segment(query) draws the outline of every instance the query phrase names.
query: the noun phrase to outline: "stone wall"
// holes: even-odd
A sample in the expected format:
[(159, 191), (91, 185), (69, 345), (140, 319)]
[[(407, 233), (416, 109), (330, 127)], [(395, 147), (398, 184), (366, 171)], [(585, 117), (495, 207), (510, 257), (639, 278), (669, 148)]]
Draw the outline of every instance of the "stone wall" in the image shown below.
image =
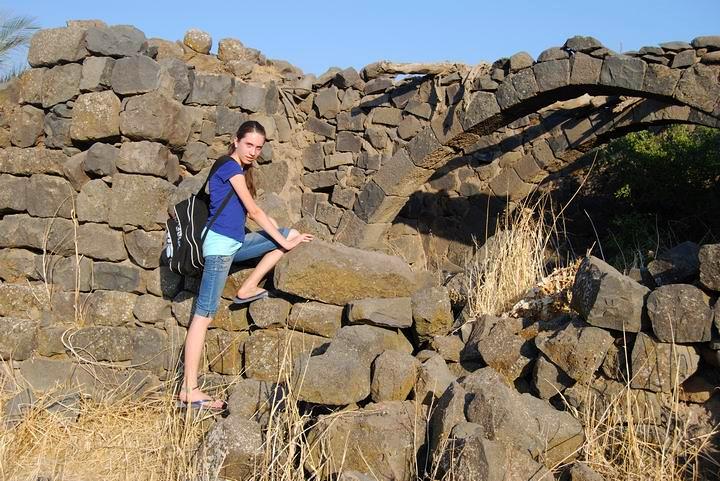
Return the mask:
[[(139, 178), (132, 183), (155, 195), (142, 198), (142, 205), (160, 205), (179, 199), (198, 186), (209, 162), (224, 152), (237, 125), (248, 117), (267, 125), (270, 140), (257, 169), (262, 205), (284, 224), (296, 223), (322, 238), (398, 254), (414, 265), (456, 269), (474, 245), (470, 236), (485, 239), (486, 212), (495, 213), (527, 195), (551, 173), (562, 169), (582, 152), (628, 130), (674, 121), (717, 126), (717, 37), (699, 37), (691, 43), (672, 42), (618, 55), (590, 37), (574, 37), (560, 47), (547, 48), (535, 61), (525, 53), (474, 67), (455, 65), (433, 75), (412, 75), (401, 79), (385, 72), (383, 63), (369, 65), (362, 71), (332, 69), (319, 77), (304, 74), (286, 62), (266, 59), (261, 53), (229, 38), (219, 41), (217, 56), (209, 54), (210, 35), (190, 30), (183, 44), (151, 39), (129, 26), (108, 27), (94, 22), (71, 22), (68, 28), (43, 31), (36, 36), (28, 58), (33, 66), (5, 96), (8, 122), (2, 134), (7, 174), (24, 176), (38, 174), (63, 175), (81, 195), (78, 201), (86, 215), (84, 183), (116, 173), (161, 177), (174, 186)], [(84, 216), (80, 222), (108, 223), (114, 229), (133, 224), (150, 230), (148, 215), (133, 206), (112, 204), (113, 219)], [(24, 155), (37, 159), (44, 154), (55, 156), (49, 163), (62, 164), (64, 171), (27, 166)], [(11, 212), (36, 213), (14, 198)], [(103, 188), (95, 181), (85, 189), (97, 197)], [(585, 95), (585, 104), (561, 102)], [(63, 186), (53, 184), (56, 197), (63, 197)], [(5, 178), (6, 182), (20, 185), (26, 179)], [(150, 222), (162, 224), (164, 213)]]
[[(271, 60), (231, 38), (219, 41), (217, 55), (209, 53), (212, 42), (208, 34), (191, 29), (181, 43), (148, 38), (132, 26), (109, 26), (97, 21), (71, 21), (67, 27), (40, 31), (33, 39), (28, 57), (32, 68), (0, 92), (2, 119), (0, 126), (0, 247), (0, 277), (9, 298), (29, 300), (22, 311), (7, 308), (4, 315), (118, 328), (103, 310), (123, 313), (122, 323), (140, 323), (164, 343), (180, 338), (189, 314), (194, 282), (179, 279), (158, 264), (168, 206), (199, 188), (213, 160), (225, 152), (235, 129), (245, 119), (259, 120), (268, 130), (268, 141), (256, 169), (260, 204), (282, 223), (315, 233), (319, 238), (398, 255), (419, 271), (427, 267), (457, 270), (493, 221), (492, 216), (523, 198), (554, 172), (559, 172), (586, 150), (628, 130), (661, 123), (685, 122), (716, 126), (718, 113), (717, 65), (720, 42), (717, 37), (699, 37), (690, 44), (675, 42), (617, 55), (587, 36), (570, 38), (562, 48), (549, 48), (535, 61), (524, 53), (472, 68), (457, 64), (433, 75), (384, 75), (382, 63), (367, 66), (363, 71), (332, 69), (320, 76), (306, 75), (285, 61)], [(40, 345), (37, 351), (49, 355), (64, 350)]]
[[(579, 426), (545, 402), (557, 391), (607, 381), (615, 387), (627, 377), (618, 358), (621, 346), (636, 351), (643, 345), (659, 366), (632, 387), (666, 394), (678, 369), (665, 363), (669, 325), (676, 341), (686, 343), (683, 376), (695, 373), (701, 349), (708, 365), (717, 366), (717, 308), (700, 289), (677, 282), (697, 282), (715, 297), (717, 246), (706, 247), (706, 280), (698, 261), (690, 274), (670, 279), (675, 257), (651, 269), (653, 292), (593, 259), (587, 260), (576, 283), (576, 317), (534, 321), (484, 319), (457, 332), (449, 290), (426, 267), (457, 271), (493, 216), (519, 201), (590, 149), (630, 130), (668, 123), (690, 123), (718, 127), (720, 37), (699, 37), (691, 43), (675, 42), (618, 55), (588, 37), (575, 37), (533, 59), (524, 53), (472, 68), (458, 64), (430, 76), (411, 71), (401, 78), (383, 72), (383, 63), (307, 76), (285, 61), (271, 60), (233, 39), (220, 40), (217, 55), (209, 53), (212, 42), (206, 33), (190, 30), (181, 44), (149, 38), (133, 27), (80, 21), (35, 34), (29, 53), (30, 69), (0, 93), (0, 353), (35, 390), (49, 390), (57, 382), (94, 391), (122, 384), (143, 390), (174, 375), (197, 287), (197, 279), (181, 279), (159, 264), (167, 208), (201, 186), (213, 160), (225, 153), (236, 127), (246, 118), (261, 121), (269, 136), (256, 170), (259, 203), (282, 224), (314, 233), (321, 240), (285, 255), (272, 281), (285, 297), (256, 302), (249, 308), (230, 308), (230, 301), (248, 270), (242, 267), (231, 275), (206, 342), (207, 384), (243, 374), (236, 398), (276, 381), (287, 347), (293, 379), (305, 372), (301, 400), (333, 407), (376, 401), (392, 422), (406, 420), (408, 411), (442, 401), (431, 434), (447, 438), (459, 422), (480, 423), (485, 413), (503, 406), (464, 406), (465, 394), (493, 384), (500, 399), (568, 427), (556, 446), (580, 442)], [(548, 433), (522, 431), (509, 424), (495, 437), (508, 436), (507, 455), (532, 470), (542, 469), (538, 452)], [(614, 300), (631, 299), (619, 319), (601, 311), (599, 299)], [(390, 473), (415, 454), (410, 447), (378, 469)], [(477, 442), (476, 431), (451, 433), (462, 442)], [(619, 343), (621, 329), (637, 333), (632, 344)], [(702, 385), (693, 401), (704, 402), (709, 391)], [(397, 442), (414, 447), (414, 431)], [(667, 320), (678, 315), (692, 324), (675, 325)], [(644, 309), (651, 313), (652, 326), (642, 324)], [(467, 462), (447, 452), (448, 462)], [(637, 372), (647, 362), (638, 356)], [(369, 435), (368, 448), (380, 441)]]

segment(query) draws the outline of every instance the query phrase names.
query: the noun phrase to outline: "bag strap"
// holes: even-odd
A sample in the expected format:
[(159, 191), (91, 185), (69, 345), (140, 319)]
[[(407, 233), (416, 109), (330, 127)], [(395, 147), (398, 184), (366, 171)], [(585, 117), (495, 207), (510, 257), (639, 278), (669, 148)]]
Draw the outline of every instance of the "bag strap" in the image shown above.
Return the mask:
[[(231, 198), (234, 193), (232, 186), (223, 200), (215, 214), (209, 220), (200, 239), (204, 241), (210, 229)], [(206, 187), (212, 175), (214, 175), (220, 167), (233, 159), (228, 156), (224, 156), (216, 160), (198, 194), (205, 194)]]
[(202, 242), (206, 237), (208, 232), (220, 214), (227, 204), (234, 193), (231, 186), (231, 188), (227, 195), (226, 195), (218, 209), (218, 210), (208, 222), (201, 237)]
[(228, 162), (234, 160), (230, 156), (224, 155), (216, 160), (213, 164), (208, 175), (203, 184), (197, 193), (197, 194), (202, 196), (206, 195), (205, 191), (209, 182), (210, 178), (215, 174), (220, 167)]

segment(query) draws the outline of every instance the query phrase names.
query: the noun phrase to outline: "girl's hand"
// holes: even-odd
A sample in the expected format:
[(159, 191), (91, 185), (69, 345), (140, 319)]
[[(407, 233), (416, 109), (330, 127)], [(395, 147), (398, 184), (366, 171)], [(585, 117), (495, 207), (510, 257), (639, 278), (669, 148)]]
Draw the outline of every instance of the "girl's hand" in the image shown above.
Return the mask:
[(286, 241), (285, 246), (283, 246), (287, 251), (291, 250), (300, 244), (309, 242), (313, 240), (314, 236), (306, 233), (302, 233)]

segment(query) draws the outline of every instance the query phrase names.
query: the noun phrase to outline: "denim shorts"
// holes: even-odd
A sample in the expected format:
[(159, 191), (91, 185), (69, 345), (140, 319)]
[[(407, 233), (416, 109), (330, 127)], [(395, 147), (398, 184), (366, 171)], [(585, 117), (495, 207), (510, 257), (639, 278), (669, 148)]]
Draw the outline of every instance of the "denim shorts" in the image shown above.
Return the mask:
[[(259, 257), (281, 247), (264, 231), (247, 233), (240, 249), (233, 255), (222, 256), (218, 255), (209, 255), (204, 258), (205, 263), (195, 308), (195, 315), (211, 318), (216, 314), (221, 296), (232, 264)], [(285, 238), (289, 235), (290, 229), (286, 228), (278, 229)]]

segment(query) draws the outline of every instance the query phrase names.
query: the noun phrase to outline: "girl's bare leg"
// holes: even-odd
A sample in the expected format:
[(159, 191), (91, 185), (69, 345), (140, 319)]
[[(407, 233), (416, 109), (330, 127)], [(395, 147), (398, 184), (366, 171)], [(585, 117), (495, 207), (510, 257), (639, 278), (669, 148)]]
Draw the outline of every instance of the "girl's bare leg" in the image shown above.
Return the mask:
[[(184, 351), (184, 371), (183, 382), (179, 395), (179, 399), (184, 402), (190, 402), (204, 400), (211, 400), (212, 398), (198, 388), (198, 372), (206, 331), (212, 320), (211, 318), (194, 315), (187, 332)], [(223, 405), (222, 401), (214, 401), (206, 407), (221, 409)]]
[[(237, 293), (238, 297), (245, 298), (258, 294), (262, 290), (257, 286), (263, 278), (277, 263), (282, 257), (285, 252), (281, 249), (275, 249), (265, 254), (241, 286)], [(299, 235), (299, 232), (291, 228), (287, 238), (289, 240)]]

